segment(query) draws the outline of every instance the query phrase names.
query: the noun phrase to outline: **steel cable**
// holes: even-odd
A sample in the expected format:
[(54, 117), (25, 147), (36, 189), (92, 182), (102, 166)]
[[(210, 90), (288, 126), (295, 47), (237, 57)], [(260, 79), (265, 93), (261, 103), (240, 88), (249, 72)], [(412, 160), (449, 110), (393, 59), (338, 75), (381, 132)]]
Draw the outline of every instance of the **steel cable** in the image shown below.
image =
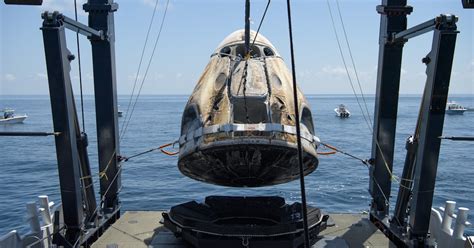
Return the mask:
[(302, 202), (303, 228), (304, 226), (304, 243), (306, 248), (310, 247), (309, 233), (308, 226), (307, 206), (306, 201), (306, 195), (304, 178), (303, 159), (303, 153), (302, 149), (300, 123), (299, 116), (296, 79), (295, 59), (294, 55), (293, 36), (292, 32), (291, 11), (290, 0), (287, 0), (287, 10), (289, 33), (290, 48), (291, 58), (292, 74), (293, 88), (293, 94), (294, 104), (295, 116), (297, 139), (297, 147), (299, 168), (300, 182), (300, 186)]
[(123, 139), (125, 135), (131, 120), (136, 104), (137, 103), (139, 98), (145, 81), (156, 50), (157, 46), (158, 43), (161, 36), (162, 31), (165, 21), (168, 9), (169, 4), (169, 0), (168, 0), (166, 4), (166, 5), (159, 30), (154, 45), (153, 49), (151, 54), (141, 83), (136, 97), (131, 109), (129, 117), (126, 121), (122, 135), (120, 138), (121, 141)]
[(135, 78), (133, 87), (128, 104), (126, 111), (126, 113), (123, 121), (122, 122), (121, 130), (120, 133), (120, 137), (122, 137), (123, 133), (122, 134), (127, 119), (130, 108), (133, 98), (136, 86), (138, 81), (139, 75), (140, 69), (141, 71), (141, 66), (143, 61), (144, 55), (149, 38), (149, 36), (151, 29), (153, 25), (154, 19), (156, 12), (159, 0), (156, 0), (151, 19), (148, 28), (144, 44), (142, 50), (136, 75)]
[[(78, 57), (78, 68), (79, 76), (80, 94), (81, 110), (82, 120), (83, 132), (85, 132), (85, 122), (84, 113), (83, 94), (82, 74), (81, 63), (80, 45), (79, 38), (79, 31), (77, 31), (76, 34), (76, 41)], [(77, 4), (77, 0), (74, 0), (75, 22), (76, 21), (77, 23), (78, 19)]]

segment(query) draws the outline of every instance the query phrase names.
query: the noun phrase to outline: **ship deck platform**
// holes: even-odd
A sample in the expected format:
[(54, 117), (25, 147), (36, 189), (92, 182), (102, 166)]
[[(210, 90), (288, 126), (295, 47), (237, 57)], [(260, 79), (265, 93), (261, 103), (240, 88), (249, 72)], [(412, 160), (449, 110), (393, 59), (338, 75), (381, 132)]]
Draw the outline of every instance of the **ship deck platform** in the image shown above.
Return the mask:
[[(91, 246), (94, 247), (119, 248), (128, 247), (134, 247), (138, 248), (143, 247), (178, 248), (187, 248), (192, 246), (186, 244), (182, 239), (177, 238), (160, 223), (162, 216), (162, 211), (127, 211)], [(319, 234), (323, 237), (312, 248), (323, 247), (395, 247), (368, 219), (368, 214), (329, 214), (336, 224), (328, 228)]]

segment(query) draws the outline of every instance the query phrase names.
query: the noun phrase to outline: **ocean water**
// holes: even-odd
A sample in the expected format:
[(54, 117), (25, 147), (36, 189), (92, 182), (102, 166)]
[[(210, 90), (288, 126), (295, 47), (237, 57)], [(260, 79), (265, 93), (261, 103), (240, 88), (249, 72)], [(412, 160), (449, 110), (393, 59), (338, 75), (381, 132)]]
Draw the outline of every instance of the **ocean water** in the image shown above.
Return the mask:
[[(205, 184), (185, 177), (177, 170), (177, 157), (166, 156), (158, 151), (132, 159), (124, 164), (122, 176), (122, 189), (120, 194), (123, 210), (163, 210), (177, 204), (192, 200), (202, 201), (207, 195), (276, 195), (284, 197), (289, 202), (300, 200), (299, 180), (276, 186), (257, 188), (232, 188)], [(26, 230), (25, 203), (36, 200), (38, 195), (47, 194), (52, 201), (59, 202), (60, 198), (54, 139), (53, 137), (0, 137), (0, 236), (13, 229)], [(321, 156), (318, 169), (305, 178), (308, 203), (333, 213), (349, 212), (358, 213), (369, 209), (370, 197), (368, 191), (368, 170), (362, 163), (341, 154)], [(317, 135), (322, 141), (361, 158), (369, 158), (371, 147), (371, 131), (368, 127), (354, 97), (349, 95), (312, 95), (307, 97), (311, 105)], [(137, 104), (127, 131), (121, 142), (121, 154), (129, 156), (178, 139), (182, 112), (188, 96), (142, 96)], [(458, 205), (472, 209), (468, 220), (474, 223), (474, 189), (471, 184), (474, 177), (474, 142), (449, 141), (442, 141), (434, 200), (434, 206), (444, 206), (445, 200), (456, 200)], [(16, 109), (18, 114), (27, 113), (28, 117), (23, 124), (0, 126), (0, 131), (52, 131), (51, 109), (48, 96), (0, 96), (0, 108), (9, 107)], [(406, 152), (404, 147), (405, 139), (414, 131), (420, 103), (420, 96), (401, 96), (399, 103), (394, 174), (400, 177)], [(84, 103), (86, 130), (89, 137), (89, 153), (96, 186), (95, 191), (98, 192), (98, 177), (94, 98), (86, 95)], [(444, 136), (474, 136), (474, 112), (466, 112), (463, 116), (445, 116)], [(340, 103), (345, 103), (353, 114), (349, 119), (337, 119), (333, 110)], [(449, 97), (465, 106), (474, 106), (474, 95)], [(129, 96), (119, 96), (120, 109), (125, 111), (128, 103)], [(391, 206), (395, 205), (398, 185), (394, 182), (392, 187)], [(374, 97), (370, 96), (366, 98), (369, 110), (373, 113)], [(474, 235), (474, 227), (466, 230), (470, 235)], [(119, 118), (120, 126), (125, 118)]]

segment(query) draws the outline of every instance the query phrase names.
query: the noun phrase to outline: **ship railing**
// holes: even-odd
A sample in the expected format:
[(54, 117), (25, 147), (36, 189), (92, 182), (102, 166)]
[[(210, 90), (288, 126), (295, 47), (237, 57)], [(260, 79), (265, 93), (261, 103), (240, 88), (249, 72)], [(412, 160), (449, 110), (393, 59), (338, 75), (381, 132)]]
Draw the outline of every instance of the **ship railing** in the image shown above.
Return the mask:
[[(457, 214), (455, 214), (456, 201), (446, 201), (445, 207), (439, 207), (439, 209), (432, 208), (431, 212), (430, 225), (431, 236), (436, 240), (438, 247), (472, 247), (471, 241), (474, 237), (474, 236), (469, 237), (465, 236), (464, 231), (465, 227), (472, 225), (467, 220), (469, 209), (464, 207), (459, 207), (457, 210)], [(452, 228), (453, 220), (455, 220), (454, 228)]]
[(54, 205), (54, 202), (50, 202), (47, 195), (38, 196), (38, 202), (30, 202), (26, 204), (27, 214), (27, 221), (31, 230), (22, 237), (17, 230), (14, 230), (5, 235), (0, 238), (0, 248), (9, 248), (32, 247), (36, 248), (47, 247), (52, 247), (53, 231), (53, 224), (54, 214), (56, 211), (61, 209), (61, 204)]

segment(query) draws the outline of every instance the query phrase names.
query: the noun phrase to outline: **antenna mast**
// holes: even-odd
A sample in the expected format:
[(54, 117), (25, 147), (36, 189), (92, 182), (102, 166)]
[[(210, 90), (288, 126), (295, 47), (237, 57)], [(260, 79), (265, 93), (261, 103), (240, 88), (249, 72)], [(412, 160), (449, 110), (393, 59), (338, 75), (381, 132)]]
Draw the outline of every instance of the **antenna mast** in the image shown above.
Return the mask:
[(247, 56), (250, 52), (250, 0), (246, 0), (245, 9), (245, 55)]

